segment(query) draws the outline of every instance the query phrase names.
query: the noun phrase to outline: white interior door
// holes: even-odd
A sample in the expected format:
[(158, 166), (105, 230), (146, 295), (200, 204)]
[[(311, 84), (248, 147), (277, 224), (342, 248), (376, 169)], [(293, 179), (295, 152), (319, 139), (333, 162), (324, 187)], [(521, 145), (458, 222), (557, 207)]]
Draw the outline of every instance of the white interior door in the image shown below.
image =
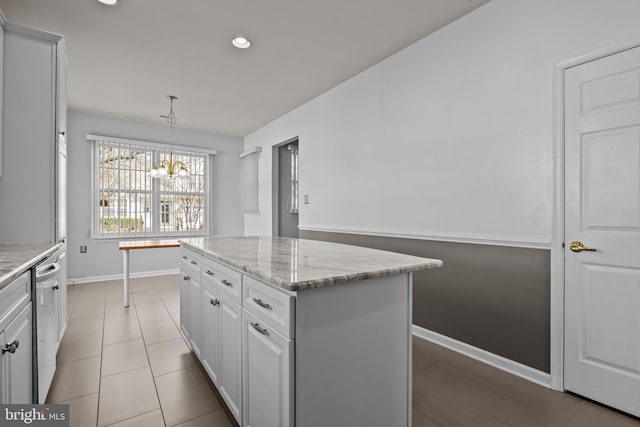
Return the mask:
[[(640, 47), (567, 69), (565, 73), (565, 374), (564, 383), (566, 389), (640, 417)], [(596, 250), (571, 249), (571, 241), (583, 242), (584, 247)]]

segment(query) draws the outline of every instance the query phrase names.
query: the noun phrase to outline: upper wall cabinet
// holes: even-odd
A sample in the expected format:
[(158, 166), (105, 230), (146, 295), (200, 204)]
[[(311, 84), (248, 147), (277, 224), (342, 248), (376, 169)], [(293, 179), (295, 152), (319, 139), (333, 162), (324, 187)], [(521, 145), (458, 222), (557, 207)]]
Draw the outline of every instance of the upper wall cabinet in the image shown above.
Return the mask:
[(259, 164), (262, 147), (253, 147), (243, 152), (240, 156), (241, 160), (242, 200), (242, 204), (244, 213), (259, 213)]
[(66, 155), (67, 151), (66, 106), (66, 76), (68, 60), (61, 36), (8, 23), (4, 25), (4, 68), (3, 84), (4, 88), (3, 117), (3, 169), (0, 183), (0, 227), (3, 231), (0, 243), (55, 242), (66, 239)]

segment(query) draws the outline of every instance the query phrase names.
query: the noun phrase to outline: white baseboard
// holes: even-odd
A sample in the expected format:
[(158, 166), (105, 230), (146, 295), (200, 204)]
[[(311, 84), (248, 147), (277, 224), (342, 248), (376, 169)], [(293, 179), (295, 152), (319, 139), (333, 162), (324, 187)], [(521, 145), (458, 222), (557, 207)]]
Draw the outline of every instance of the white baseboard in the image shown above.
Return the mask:
[(546, 373), (514, 361), (468, 344), (426, 329), (416, 325), (412, 325), (412, 329), (413, 335), (442, 346), (509, 373), (547, 388), (551, 388), (551, 378), (550, 374)]
[[(95, 276), (76, 278), (68, 278), (68, 284), (76, 284), (96, 282), (104, 281), (117, 280), (123, 280), (123, 274), (115, 274), (113, 275)], [(170, 270), (165, 270), (153, 271), (130, 273), (130, 278), (134, 278), (151, 277), (157, 276), (177, 274), (179, 273), (179, 269), (172, 269)]]

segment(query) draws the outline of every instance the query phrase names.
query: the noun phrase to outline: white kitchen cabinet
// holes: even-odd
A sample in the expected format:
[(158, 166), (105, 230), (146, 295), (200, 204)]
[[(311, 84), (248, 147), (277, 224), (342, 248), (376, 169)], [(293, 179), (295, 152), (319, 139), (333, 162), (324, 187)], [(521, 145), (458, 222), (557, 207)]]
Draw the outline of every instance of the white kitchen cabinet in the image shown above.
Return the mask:
[(201, 329), (203, 332), (201, 335), (201, 361), (205, 369), (214, 383), (218, 386), (219, 382), (218, 374), (219, 370), (220, 345), (219, 338), (219, 333), (220, 301), (218, 297), (218, 291), (215, 286), (208, 284), (205, 279), (202, 284), (201, 313)]
[(31, 297), (31, 272), (27, 271), (0, 290), (0, 347), (1, 351), (0, 366), (0, 404), (24, 404), (33, 402), (32, 374), (33, 364), (32, 342), (33, 324)]
[(189, 303), (189, 283), (190, 277), (187, 271), (183, 267), (180, 270), (180, 329), (188, 343), (189, 340), (190, 322), (189, 323), (190, 317), (189, 312), (190, 308)]
[(219, 297), (220, 303), (219, 311), (220, 313), (220, 322), (219, 335), (220, 347), (219, 390), (229, 409), (241, 425), (242, 403), (242, 359), (241, 354), (242, 343), (241, 339), (242, 335), (242, 308), (222, 293)]
[(22, 310), (12, 321), (3, 332), (2, 353), (3, 385), (5, 392), (3, 395), (3, 404), (20, 404), (31, 403), (32, 399), (32, 331), (33, 324), (32, 311), (32, 307), (29, 303)]
[(200, 358), (201, 336), (201, 321), (200, 317), (201, 309), (201, 267), (200, 269), (201, 259), (200, 255), (188, 250), (182, 250), (180, 273), (181, 281), (180, 289), (181, 303), (181, 328), (187, 340), (189, 345), (196, 355)]
[(243, 328), (244, 402), (243, 425), (247, 427), (259, 427), (263, 426), (280, 427), (293, 425), (292, 383), (293, 375), (293, 366), (291, 358), (293, 350), (293, 341), (284, 337), (273, 328), (252, 314), (244, 308), (243, 313)]
[[(216, 274), (210, 264), (205, 264), (205, 273), (202, 278), (201, 317), (201, 361), (237, 421), (241, 424), (242, 400), (241, 361), (241, 306), (234, 301), (230, 296), (236, 294), (235, 289), (229, 290), (227, 286), (220, 283)], [(240, 296), (240, 280), (237, 284), (238, 291), (236, 295)]]
[(66, 75), (68, 61), (61, 36), (12, 24), (7, 22), (4, 27), (3, 84), (3, 106), (2, 177), (0, 181), (0, 200), (11, 200), (11, 203), (0, 203), (0, 226), (3, 243), (60, 242), (66, 239)]
[(192, 349), (197, 356), (200, 357), (200, 350), (202, 338), (201, 337), (201, 311), (200, 307), (201, 295), (201, 290), (200, 277), (197, 275), (191, 275), (189, 280), (187, 280), (188, 284), (189, 312), (189, 342)]

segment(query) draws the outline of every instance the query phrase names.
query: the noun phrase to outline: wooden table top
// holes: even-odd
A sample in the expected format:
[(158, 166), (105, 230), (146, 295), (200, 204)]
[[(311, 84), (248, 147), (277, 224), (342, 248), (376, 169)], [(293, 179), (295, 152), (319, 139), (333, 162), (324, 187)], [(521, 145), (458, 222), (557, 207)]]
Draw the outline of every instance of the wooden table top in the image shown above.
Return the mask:
[(119, 249), (122, 250), (146, 249), (153, 248), (164, 248), (179, 247), (180, 245), (177, 239), (153, 239), (151, 240), (139, 240), (119, 241)]

